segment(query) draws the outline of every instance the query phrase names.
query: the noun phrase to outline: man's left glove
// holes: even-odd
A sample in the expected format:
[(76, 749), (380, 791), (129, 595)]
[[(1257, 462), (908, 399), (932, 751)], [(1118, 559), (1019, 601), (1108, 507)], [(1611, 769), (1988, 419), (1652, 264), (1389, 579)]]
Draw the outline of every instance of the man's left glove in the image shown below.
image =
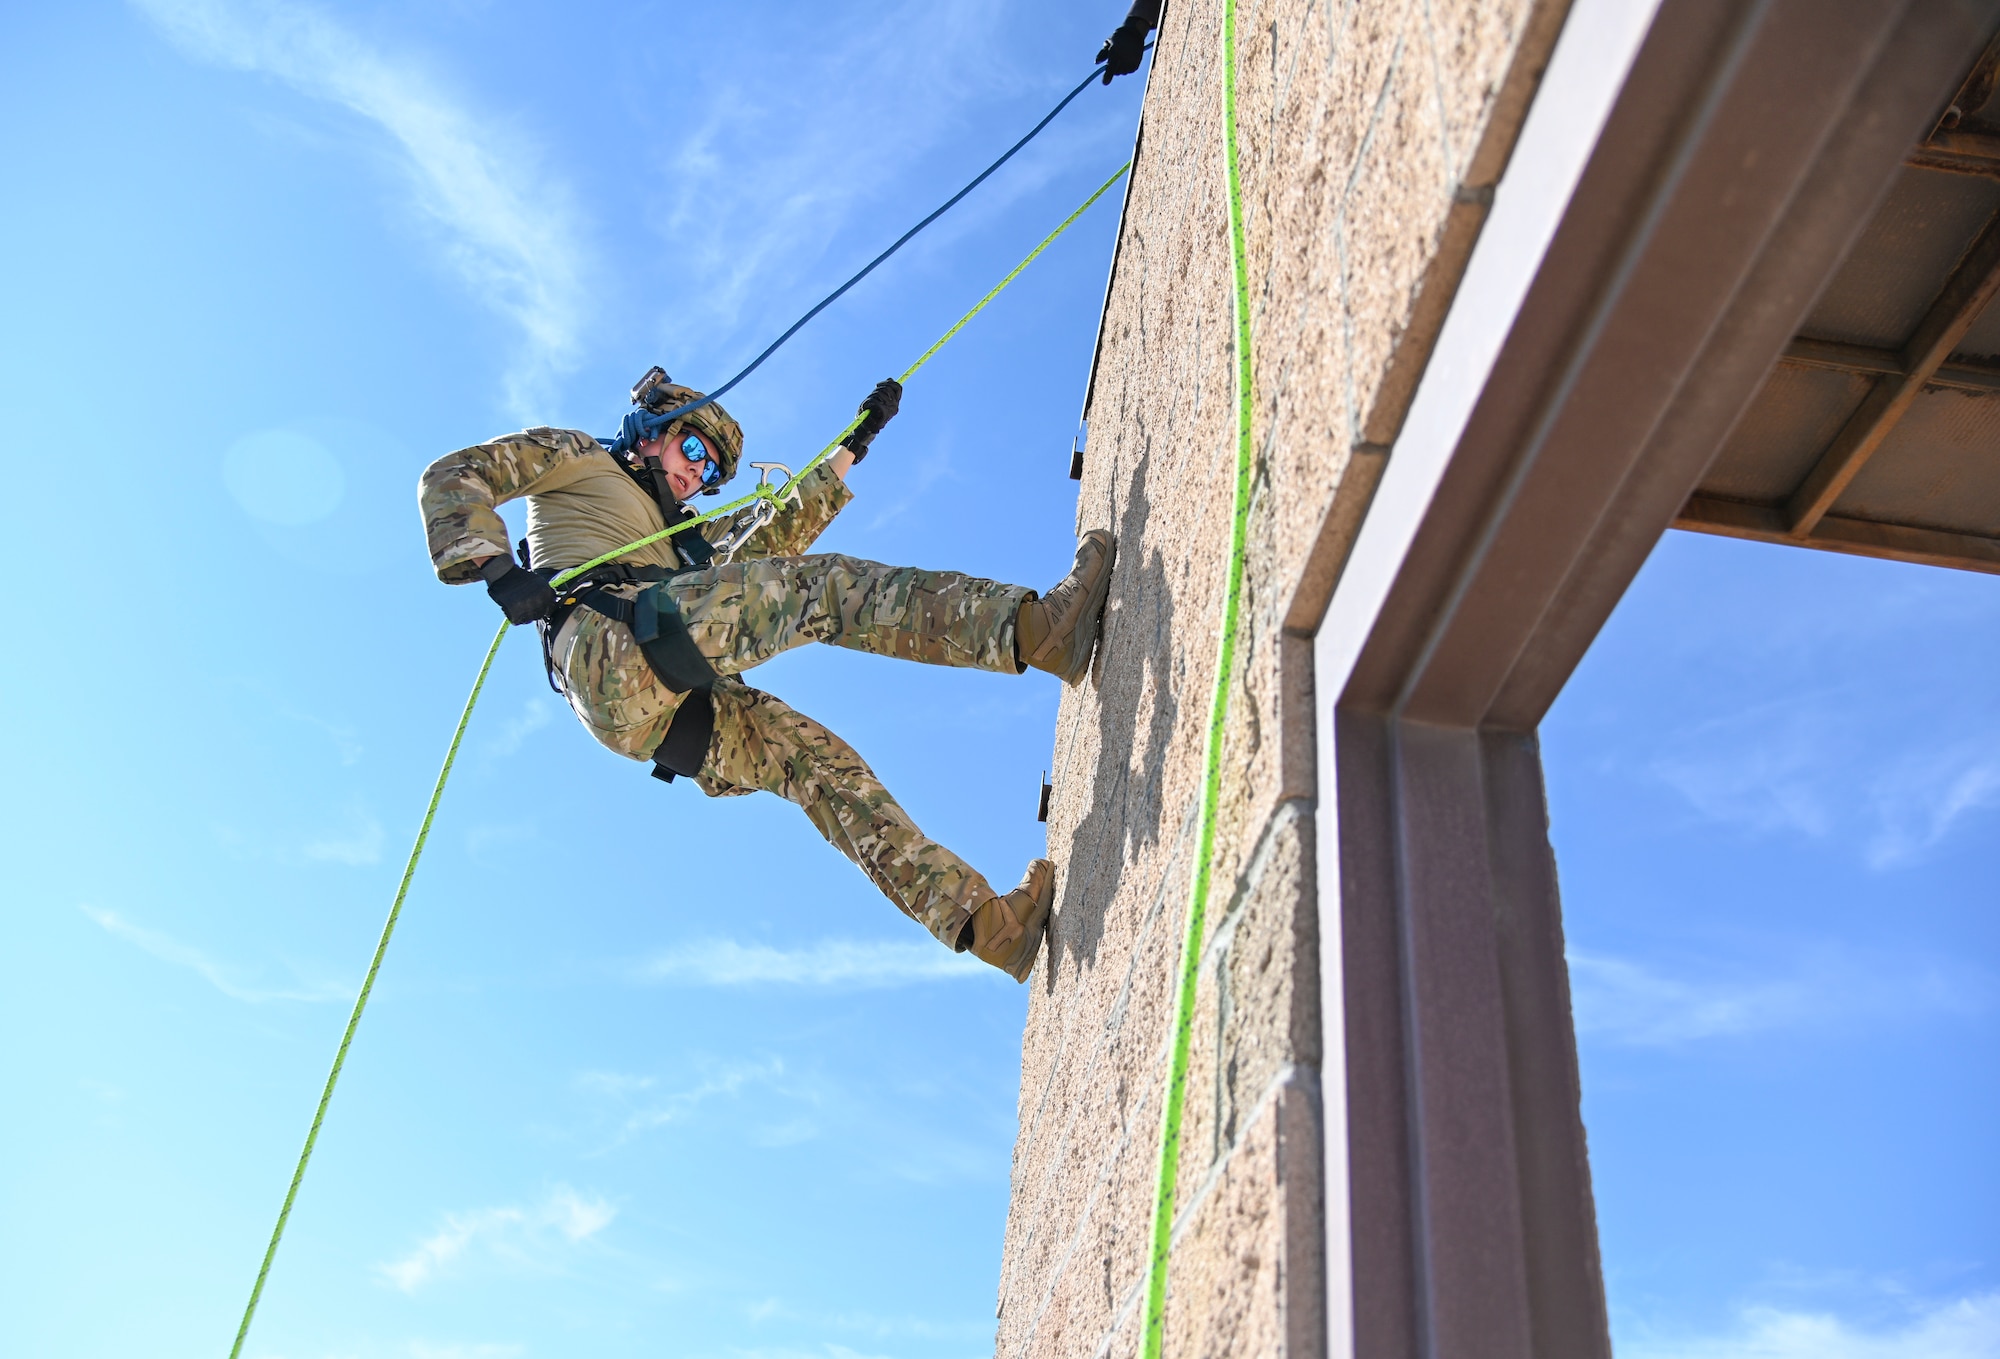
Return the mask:
[(487, 581), (487, 593), (500, 607), (510, 622), (516, 625), (524, 625), (546, 619), (557, 605), (557, 594), (543, 577), (517, 566), (506, 556), (494, 556), (480, 570), (481, 578)]
[(1149, 33), (1157, 26), (1161, 8), (1159, 0), (1135, 0), (1127, 17), (1102, 45), (1095, 59), (1096, 63), (1104, 65), (1102, 83), (1108, 85), (1114, 77), (1128, 74), (1138, 69), (1142, 59)]
[(885, 379), (877, 384), (859, 408), (862, 418), (859, 424), (843, 441), (843, 446), (852, 451), (854, 464), (863, 461), (874, 438), (880, 431), (898, 412), (902, 390), (901, 384), (893, 379)]

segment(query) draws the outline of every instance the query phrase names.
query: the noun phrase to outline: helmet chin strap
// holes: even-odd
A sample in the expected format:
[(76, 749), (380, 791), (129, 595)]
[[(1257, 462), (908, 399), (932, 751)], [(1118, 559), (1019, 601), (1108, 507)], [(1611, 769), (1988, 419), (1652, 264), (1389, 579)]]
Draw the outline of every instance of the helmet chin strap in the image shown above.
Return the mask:
[(669, 442), (685, 428), (687, 422), (683, 419), (676, 419), (666, 425), (647, 441), (655, 447), (651, 454), (641, 454), (642, 460), (664, 471), (665, 463), (663, 453)]
[(668, 441), (684, 424), (684, 420), (675, 420), (666, 424), (658, 434), (644, 442), (653, 445), (653, 453), (643, 453), (636, 442), (631, 448), (631, 453), (638, 465), (636, 471), (641, 481), (649, 487), (666, 522), (670, 525), (678, 521), (685, 503), (675, 492), (662, 455)]

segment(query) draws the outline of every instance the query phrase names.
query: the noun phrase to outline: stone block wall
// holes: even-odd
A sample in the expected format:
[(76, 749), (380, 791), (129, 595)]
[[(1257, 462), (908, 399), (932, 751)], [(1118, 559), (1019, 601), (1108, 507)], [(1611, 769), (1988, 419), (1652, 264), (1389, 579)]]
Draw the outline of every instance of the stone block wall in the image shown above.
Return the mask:
[[(1254, 316), (1256, 472), (1242, 618), (1182, 1147), (1166, 1344), (1170, 1356), (1317, 1354), (1324, 1348), (1313, 743), (1309, 642), (1402, 420), (1567, 7), (1567, 0), (1243, 0), (1238, 11), (1240, 152)], [(1049, 847), (1061, 875), (1048, 948), (1031, 982), (1010, 1209), (999, 1294), (999, 1357), (1136, 1355), (1167, 1049), (1229, 530), (1232, 340), (1221, 137), (1220, 0), (1171, 0), (1162, 19), (1094, 372), (1078, 527), (1111, 526), (1120, 542), (1103, 643), (1092, 678), (1066, 693), (1056, 729)]]

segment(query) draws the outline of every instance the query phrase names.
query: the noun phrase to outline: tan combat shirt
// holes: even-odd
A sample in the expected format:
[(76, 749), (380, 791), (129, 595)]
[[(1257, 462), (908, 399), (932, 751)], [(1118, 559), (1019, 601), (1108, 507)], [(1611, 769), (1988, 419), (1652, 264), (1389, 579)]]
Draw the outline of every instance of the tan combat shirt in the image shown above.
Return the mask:
[[(457, 451), (432, 463), (420, 477), (419, 497), (429, 549), (439, 580), (458, 585), (479, 579), (473, 561), (495, 555), (513, 556), (496, 506), (526, 496), (530, 557), (537, 568), (568, 569), (662, 530), (666, 525), (655, 502), (593, 437), (579, 432), (541, 427)], [(572, 709), (603, 745), (633, 759), (646, 760), (663, 738), (682, 697), (659, 682), (627, 628), (589, 609), (578, 609), (557, 638), (556, 659)], [(822, 464), (800, 481), (797, 496), (735, 552), (733, 561), (800, 555), (854, 497), (828, 462)], [(632, 564), (679, 566), (669, 541), (663, 540), (621, 558)], [(730, 527), (729, 519), (690, 528), (714, 540)]]

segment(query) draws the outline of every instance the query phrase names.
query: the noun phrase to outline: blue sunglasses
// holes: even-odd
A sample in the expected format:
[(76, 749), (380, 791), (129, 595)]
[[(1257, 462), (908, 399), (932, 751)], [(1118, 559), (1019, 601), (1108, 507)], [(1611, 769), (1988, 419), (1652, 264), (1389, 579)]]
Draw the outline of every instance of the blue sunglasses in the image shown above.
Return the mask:
[(682, 455), (691, 463), (706, 463), (701, 472), (701, 482), (703, 486), (712, 486), (720, 480), (721, 474), (719, 464), (702, 438), (697, 434), (689, 433), (682, 437), (679, 444)]

